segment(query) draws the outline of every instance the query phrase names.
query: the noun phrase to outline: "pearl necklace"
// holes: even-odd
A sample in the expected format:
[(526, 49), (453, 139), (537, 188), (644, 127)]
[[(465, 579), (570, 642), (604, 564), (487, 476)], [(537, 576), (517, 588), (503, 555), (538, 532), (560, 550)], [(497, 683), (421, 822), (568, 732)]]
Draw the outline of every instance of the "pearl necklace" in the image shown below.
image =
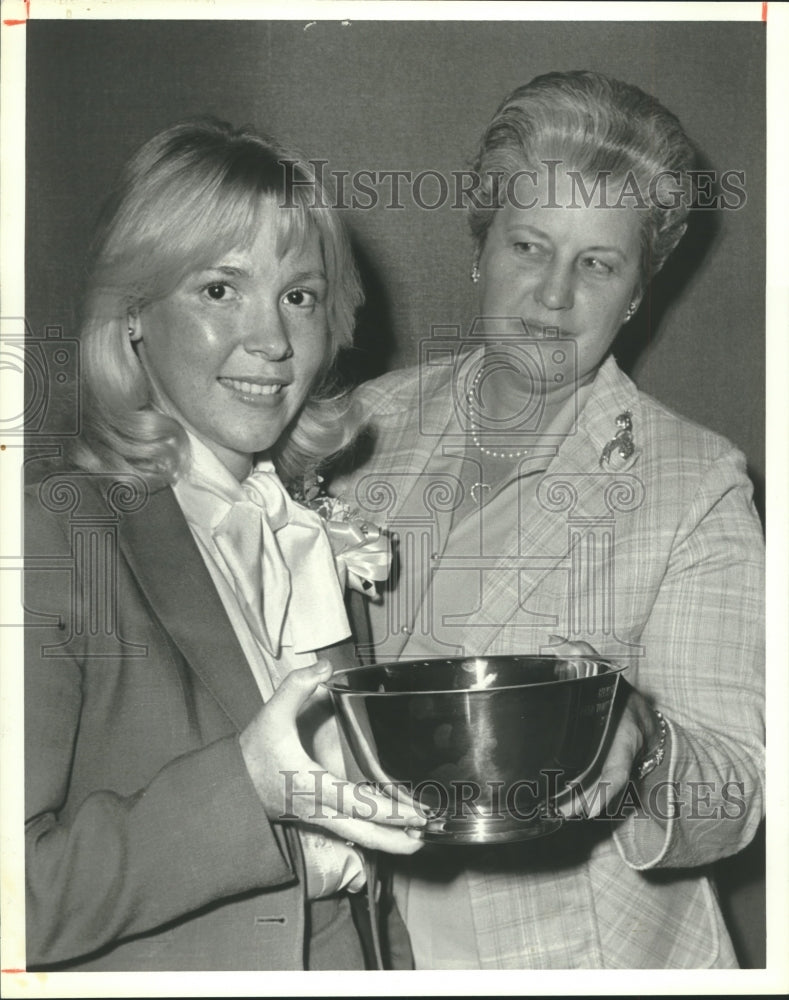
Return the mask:
[(481, 366), (467, 394), (467, 398), (469, 405), (471, 435), (474, 446), (478, 448), (481, 453), (489, 457), (500, 459), (515, 459), (527, 456), (530, 449), (522, 449), (510, 451), (490, 449), (481, 443), (478, 433), (480, 429), (475, 423), (472, 414), (474, 409), (476, 392), (483, 370)]

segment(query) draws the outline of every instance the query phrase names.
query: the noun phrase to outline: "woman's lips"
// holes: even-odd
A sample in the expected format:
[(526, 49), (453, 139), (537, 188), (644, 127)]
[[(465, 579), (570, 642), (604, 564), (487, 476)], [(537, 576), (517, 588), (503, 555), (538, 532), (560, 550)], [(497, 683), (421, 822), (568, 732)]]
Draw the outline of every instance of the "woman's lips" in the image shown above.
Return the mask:
[(220, 377), (219, 382), (224, 386), (246, 395), (267, 396), (275, 395), (281, 391), (284, 383), (276, 381), (264, 380), (255, 380), (225, 377)]
[(549, 322), (543, 323), (527, 318), (524, 322), (528, 335), (535, 339), (554, 339), (562, 337), (565, 338), (572, 336), (572, 334), (555, 324)]
[(518, 316), (508, 317), (486, 316), (475, 321), (475, 325), (472, 329), (472, 335), (481, 339), (494, 340), (498, 339), (505, 340), (510, 339), (517, 341), (524, 337), (535, 340), (568, 338), (572, 338), (576, 335), (574, 331), (566, 329), (550, 318), (540, 321), (532, 317), (522, 317)]

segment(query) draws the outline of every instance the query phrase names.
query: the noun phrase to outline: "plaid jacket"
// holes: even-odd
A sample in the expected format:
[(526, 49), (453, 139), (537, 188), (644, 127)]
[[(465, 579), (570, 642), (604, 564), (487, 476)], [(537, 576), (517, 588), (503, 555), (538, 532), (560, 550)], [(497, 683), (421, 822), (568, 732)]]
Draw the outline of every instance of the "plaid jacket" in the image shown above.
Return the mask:
[[(602, 654), (628, 666), (625, 676), (664, 713), (670, 728), (672, 753), (664, 769), (677, 790), (677, 812), (665, 830), (645, 817), (568, 822), (559, 834), (526, 844), (443, 852), (434, 863), (466, 868), (480, 966), (488, 968), (693, 968), (737, 965), (705, 866), (748, 845), (763, 815), (763, 540), (742, 455), (726, 440), (676, 415), (637, 390), (611, 359), (603, 365), (572, 434), (565, 438), (529, 500), (513, 511), (510, 551), (492, 560), (472, 551), (464, 571), (468, 582), (468, 606), (448, 621), (432, 621), (428, 580), (443, 567), (432, 557), (436, 534), (446, 527), (462, 481), (430, 474), (459, 399), (449, 367), (424, 367), (394, 373), (362, 386), (356, 393), (369, 419), (375, 447), (332, 488), (392, 531), (399, 541), (399, 576), (387, 586), (383, 604), (370, 607), (373, 654), (379, 661), (407, 655), (416, 635), (435, 644), (435, 655), (461, 651), (468, 655), (536, 652), (550, 646), (550, 634), (588, 641)], [(635, 452), (602, 468), (600, 458), (622, 412), (631, 412)]]

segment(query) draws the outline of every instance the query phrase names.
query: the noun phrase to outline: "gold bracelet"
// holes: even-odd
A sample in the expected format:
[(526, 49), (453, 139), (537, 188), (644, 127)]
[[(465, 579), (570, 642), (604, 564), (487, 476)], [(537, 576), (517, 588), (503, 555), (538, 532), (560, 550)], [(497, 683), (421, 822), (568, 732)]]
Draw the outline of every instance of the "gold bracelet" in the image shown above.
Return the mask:
[(664, 760), (666, 751), (667, 729), (667, 725), (664, 717), (659, 710), (653, 709), (658, 720), (660, 729), (658, 744), (652, 749), (646, 752), (635, 766), (635, 776), (637, 780), (641, 780), (659, 766)]

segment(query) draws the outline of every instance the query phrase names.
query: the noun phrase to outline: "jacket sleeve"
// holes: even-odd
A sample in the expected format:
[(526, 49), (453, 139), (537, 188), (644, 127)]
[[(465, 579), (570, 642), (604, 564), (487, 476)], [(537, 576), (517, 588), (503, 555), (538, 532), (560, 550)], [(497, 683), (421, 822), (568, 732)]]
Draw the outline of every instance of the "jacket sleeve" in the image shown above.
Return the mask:
[[(646, 653), (639, 667), (637, 686), (666, 717), (670, 734), (670, 752), (664, 764), (644, 782), (644, 796), (665, 780), (672, 803), (666, 811), (668, 821), (662, 825), (636, 814), (620, 825), (614, 837), (624, 861), (636, 869), (698, 866), (738, 852), (750, 842), (764, 813), (764, 547), (760, 525), (751, 500), (752, 488), (740, 453), (731, 448), (709, 467), (673, 539), (669, 560), (641, 641)], [(656, 801), (650, 797), (645, 810), (655, 809)]]
[[(113, 725), (128, 726), (122, 695), (116, 688), (87, 685), (86, 662), (91, 653), (89, 638), (81, 651), (69, 657), (45, 655), (58, 633), (50, 623), (70, 621), (70, 574), (66, 570), (36, 571), (26, 571), (25, 739), (27, 939), (27, 967), (69, 961), (128, 937), (148, 932), (234, 894), (287, 884), (296, 880), (277, 830), (268, 821), (248, 776), (235, 732), (173, 758), (131, 793), (122, 794), (97, 780), (94, 788), (76, 796), (71, 783), (77, 761), (83, 775), (93, 767), (100, 774), (99, 757), (113, 752)], [(33, 504), (25, 525), (35, 563), (53, 556), (52, 566), (63, 565), (70, 549), (60, 525)], [(107, 713), (106, 747), (82, 745), (80, 727), (85, 711)], [(131, 710), (140, 718), (139, 704)]]

